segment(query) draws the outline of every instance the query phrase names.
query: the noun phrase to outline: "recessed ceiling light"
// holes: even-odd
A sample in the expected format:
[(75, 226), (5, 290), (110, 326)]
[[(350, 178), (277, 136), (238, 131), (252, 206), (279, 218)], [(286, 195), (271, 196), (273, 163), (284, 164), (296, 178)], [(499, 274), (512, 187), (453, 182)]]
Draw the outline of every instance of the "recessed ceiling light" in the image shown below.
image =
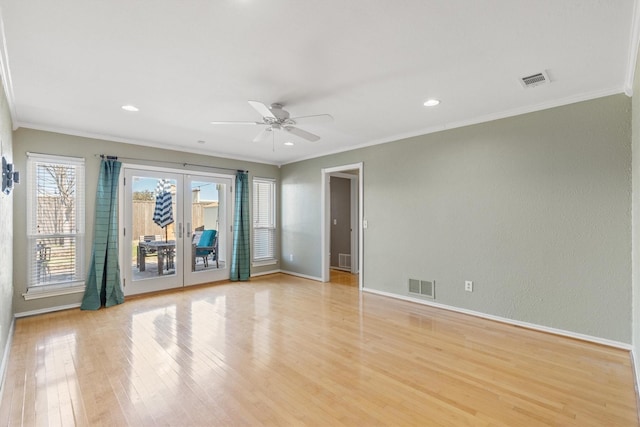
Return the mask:
[(203, 140), (198, 140), (197, 143), (201, 144), (205, 144), (207, 142)]
[(424, 106), (430, 107), (434, 106), (438, 106), (436, 105), (440, 104), (440, 100), (434, 99), (428, 99), (428, 100), (424, 102)]
[(289, 146), (294, 146), (295, 144), (293, 142), (289, 141), (285, 142), (284, 141), (284, 145)]
[(123, 105), (121, 108), (126, 111), (133, 112), (138, 112), (139, 110), (140, 109), (132, 105)]

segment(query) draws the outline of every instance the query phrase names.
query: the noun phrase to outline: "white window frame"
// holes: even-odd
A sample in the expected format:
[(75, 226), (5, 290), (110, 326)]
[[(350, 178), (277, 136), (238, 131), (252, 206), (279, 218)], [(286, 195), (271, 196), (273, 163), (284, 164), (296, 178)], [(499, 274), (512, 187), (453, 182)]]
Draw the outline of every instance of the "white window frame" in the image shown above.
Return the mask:
[[(26, 229), (27, 245), (27, 292), (22, 295), (27, 300), (84, 292), (85, 284), (84, 258), (85, 230), (85, 158), (70, 157), (36, 153), (27, 153), (27, 183), (26, 211), (27, 225)], [(37, 228), (38, 202), (36, 175), (38, 165), (43, 164), (58, 165), (75, 168), (75, 190), (74, 199), (76, 232), (57, 234), (39, 234)], [(75, 238), (75, 252), (74, 279), (46, 284), (37, 284), (37, 270), (35, 265), (36, 261), (33, 256), (37, 251), (38, 240), (57, 237), (62, 238)]]
[[(252, 207), (253, 211), (252, 224), (252, 266), (272, 265), (277, 263), (276, 250), (276, 238), (277, 234), (276, 217), (276, 180), (271, 178), (254, 177), (252, 185)], [(258, 226), (257, 222), (260, 214), (256, 211), (258, 193), (255, 186), (259, 184), (267, 184), (271, 186), (271, 192), (272, 196), (270, 202), (271, 206), (265, 207), (270, 210), (269, 216), (270, 224), (267, 226)], [(266, 230), (271, 230), (272, 238), (272, 252), (269, 256), (256, 258), (256, 249), (258, 245), (255, 240), (259, 237), (255, 230)]]

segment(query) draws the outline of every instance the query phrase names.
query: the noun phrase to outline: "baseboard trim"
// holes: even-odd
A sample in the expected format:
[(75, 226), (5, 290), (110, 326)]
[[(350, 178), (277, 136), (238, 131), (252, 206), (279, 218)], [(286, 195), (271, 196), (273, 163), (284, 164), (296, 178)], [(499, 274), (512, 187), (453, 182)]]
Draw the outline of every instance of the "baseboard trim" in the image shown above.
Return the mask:
[(323, 282), (322, 278), (303, 274), (284, 270), (280, 270), (280, 273), (299, 277), (316, 281)]
[(80, 307), (81, 303), (76, 303), (60, 306), (58, 306), (41, 309), (23, 312), (13, 314), (16, 319), (17, 318), (27, 317), (36, 315), (49, 313), (59, 311), (71, 309), (78, 308)]
[(280, 273), (281, 273), (281, 270), (278, 269), (274, 270), (268, 271), (256, 273), (251, 274), (251, 277), (256, 277), (273, 274)]
[(12, 320), (9, 330), (8, 335), (6, 346), (3, 353), (2, 358), (0, 362), (0, 403), (2, 400), (3, 394), (5, 387), (5, 383), (7, 368), (11, 350), (15, 328), (15, 316)]
[(466, 309), (406, 296), (391, 293), (363, 287), (363, 291), (370, 293), (411, 302), (443, 309), (503, 323), (538, 331), (580, 340), (625, 350), (632, 351), (632, 345), (625, 343), (564, 330), (511, 319)]
[(631, 361), (634, 378), (634, 387), (636, 395), (637, 408), (638, 412), (638, 417), (640, 420), (640, 388), (639, 390), (640, 382), (640, 372), (638, 369), (640, 366), (640, 360), (637, 359), (635, 346), (630, 352), (631, 357)]

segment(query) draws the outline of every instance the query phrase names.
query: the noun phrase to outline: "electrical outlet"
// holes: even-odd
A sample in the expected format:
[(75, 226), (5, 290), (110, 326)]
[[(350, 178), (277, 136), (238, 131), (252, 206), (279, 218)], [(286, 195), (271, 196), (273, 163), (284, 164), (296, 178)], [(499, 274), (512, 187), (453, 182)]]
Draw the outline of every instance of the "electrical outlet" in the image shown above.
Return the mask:
[(471, 281), (465, 281), (465, 291), (469, 292), (473, 292), (473, 282)]

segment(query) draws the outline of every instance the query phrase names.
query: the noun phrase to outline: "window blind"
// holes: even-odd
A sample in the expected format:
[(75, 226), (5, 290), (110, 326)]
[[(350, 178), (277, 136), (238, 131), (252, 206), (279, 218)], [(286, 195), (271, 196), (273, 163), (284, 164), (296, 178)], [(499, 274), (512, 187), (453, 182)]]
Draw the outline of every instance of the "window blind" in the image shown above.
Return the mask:
[(260, 178), (254, 178), (253, 183), (253, 261), (266, 261), (275, 259), (275, 237), (276, 233), (275, 218), (275, 180)]
[(29, 270), (29, 287), (42, 287), (65, 284), (73, 285), (84, 280), (83, 256), (84, 252), (84, 159), (29, 153), (27, 163), (27, 230)]

